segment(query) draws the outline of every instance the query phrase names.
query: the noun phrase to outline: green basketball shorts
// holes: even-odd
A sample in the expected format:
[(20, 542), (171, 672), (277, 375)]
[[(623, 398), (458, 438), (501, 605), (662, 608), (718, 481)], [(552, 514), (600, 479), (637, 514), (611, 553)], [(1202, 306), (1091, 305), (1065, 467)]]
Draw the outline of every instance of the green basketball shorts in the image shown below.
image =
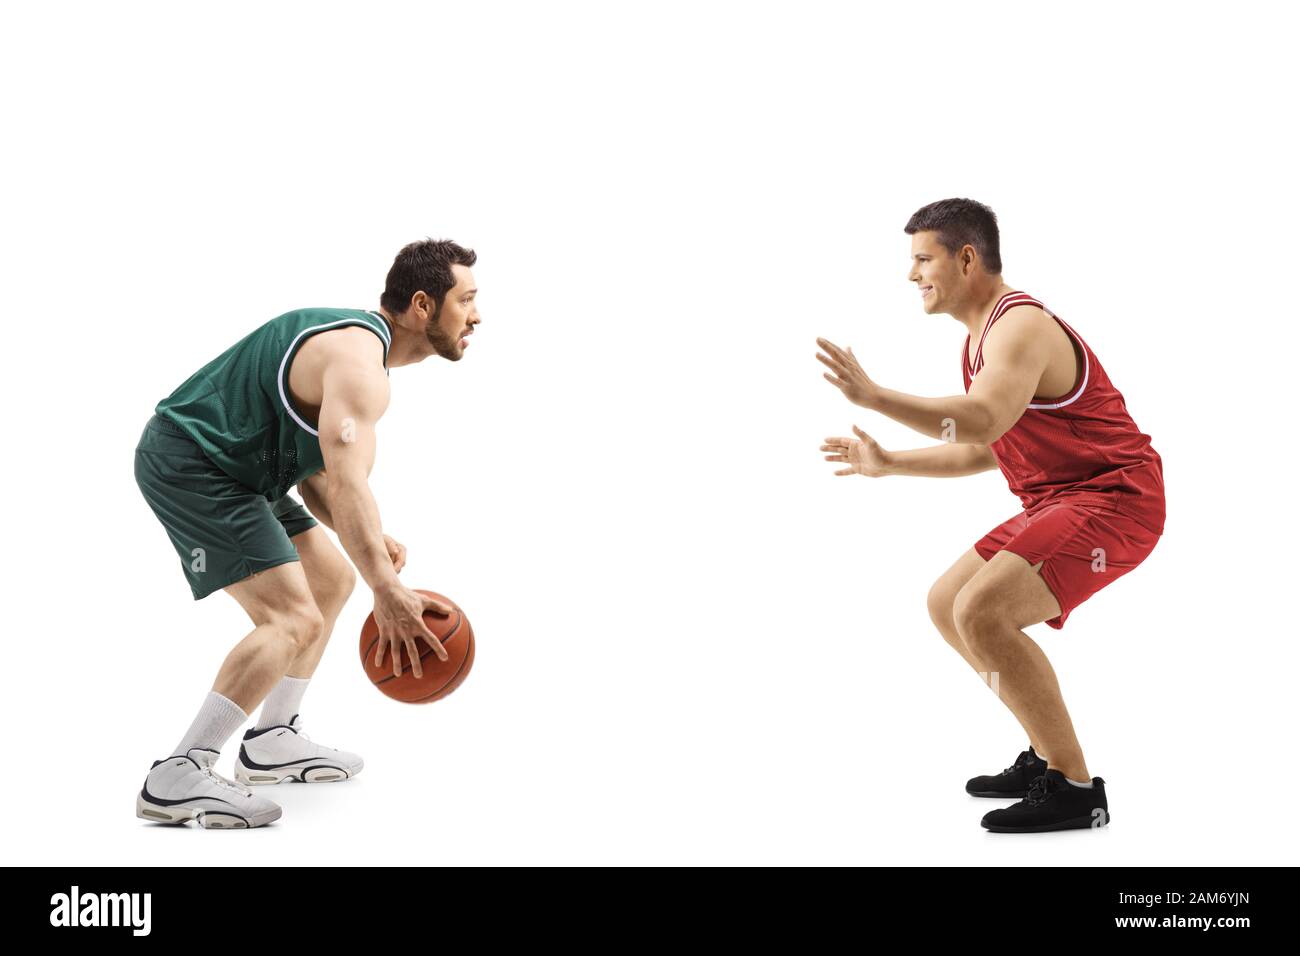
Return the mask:
[(135, 452), (135, 477), (142, 494), (165, 529), (177, 553), (195, 600), (266, 569), (300, 559), (291, 538), (317, 525), (300, 503), (287, 494), (274, 502), (254, 492), (219, 469), (178, 425), (155, 414), (145, 426)]

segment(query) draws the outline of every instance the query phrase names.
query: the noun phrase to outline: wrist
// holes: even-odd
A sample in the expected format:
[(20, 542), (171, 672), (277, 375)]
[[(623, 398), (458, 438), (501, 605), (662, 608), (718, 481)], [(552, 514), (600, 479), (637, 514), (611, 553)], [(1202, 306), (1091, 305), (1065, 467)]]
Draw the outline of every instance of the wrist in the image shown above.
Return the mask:
[(390, 574), (383, 577), (377, 584), (372, 587), (373, 594), (378, 598), (387, 598), (398, 592), (402, 591), (404, 587), (394, 572), (392, 574), (390, 568)]

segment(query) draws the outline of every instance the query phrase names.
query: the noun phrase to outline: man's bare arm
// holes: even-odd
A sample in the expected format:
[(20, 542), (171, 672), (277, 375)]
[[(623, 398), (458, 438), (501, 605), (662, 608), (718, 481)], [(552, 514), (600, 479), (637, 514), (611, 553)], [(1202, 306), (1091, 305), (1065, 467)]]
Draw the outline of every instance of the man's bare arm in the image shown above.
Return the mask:
[(891, 475), (934, 477), (956, 477), (975, 474), (998, 466), (990, 449), (982, 445), (944, 444), (927, 448), (893, 452), (886, 450), (858, 426), (853, 425), (856, 437), (828, 437), (820, 449), (827, 453), (826, 460), (845, 466), (835, 472), (836, 476), (857, 475), (876, 477)]
[(894, 475), (929, 477), (963, 477), (995, 469), (999, 466), (991, 450), (985, 445), (949, 443), (924, 448), (890, 452), (886, 452), (887, 474)]
[(980, 432), (982, 444), (991, 444), (1012, 428), (1024, 413), (1032, 400), (1050, 361), (1051, 340), (1043, 323), (1044, 314), (1035, 307), (1018, 307), (1009, 310), (990, 330), (983, 346), (983, 367), (972, 382), (966, 398), (977, 410), (982, 427)]
[(1040, 309), (1023, 306), (1008, 310), (989, 332), (983, 345), (984, 366), (965, 395), (934, 398), (916, 396), (879, 386), (867, 376), (850, 350), (844, 350), (822, 339), (817, 342), (828, 354), (818, 358), (832, 370), (825, 376), (856, 404), (881, 413), (929, 437), (964, 444), (987, 445), (1001, 437), (1023, 415), (1048, 364), (1050, 343), (1039, 321)]
[(401, 587), (384, 541), (379, 511), (367, 482), (376, 454), (376, 425), (389, 403), (389, 382), (382, 366), (360, 355), (343, 352), (330, 358), (323, 371), (323, 396), (318, 427), (319, 441), (327, 475), (324, 500), (333, 528), (350, 559), (371, 590), (377, 592)]

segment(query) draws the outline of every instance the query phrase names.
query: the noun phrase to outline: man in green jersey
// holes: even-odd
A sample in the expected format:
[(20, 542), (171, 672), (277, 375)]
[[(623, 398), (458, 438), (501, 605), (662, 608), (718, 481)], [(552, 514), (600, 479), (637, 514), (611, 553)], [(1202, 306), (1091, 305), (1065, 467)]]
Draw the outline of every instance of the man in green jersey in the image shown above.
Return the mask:
[[(444, 661), (447, 654), (421, 617), (426, 609), (449, 614), (447, 606), (404, 587), (396, 576), (405, 563), (405, 548), (385, 533), (367, 480), (376, 456), (375, 426), (390, 401), (388, 370), (435, 356), (460, 361), (478, 322), (473, 251), (450, 241), (425, 240), (403, 247), (392, 264), (378, 310), (314, 308), (286, 313), (261, 326), (190, 377), (157, 405), (135, 451), (136, 483), (171, 538), (195, 600), (224, 589), (245, 609), (255, 626), (227, 656), (198, 715), (170, 757), (155, 762), (137, 799), (137, 817), (165, 823), (196, 822), (211, 829), (261, 826), (280, 817), (280, 807), (250, 791), (249, 785), (349, 779), (363, 768), (360, 756), (315, 744), (301, 733), (299, 703), (359, 572), (373, 593), (379, 636), (376, 663), (389, 653), (394, 674), (401, 674), (401, 647), (419, 677), (421, 641)], [(259, 720), (243, 737), (232, 783), (212, 770), (221, 748), (261, 702)], [(333, 529), (348, 557), (332, 544), (317, 521)], [(296, 485), (307, 509), (287, 494)]]

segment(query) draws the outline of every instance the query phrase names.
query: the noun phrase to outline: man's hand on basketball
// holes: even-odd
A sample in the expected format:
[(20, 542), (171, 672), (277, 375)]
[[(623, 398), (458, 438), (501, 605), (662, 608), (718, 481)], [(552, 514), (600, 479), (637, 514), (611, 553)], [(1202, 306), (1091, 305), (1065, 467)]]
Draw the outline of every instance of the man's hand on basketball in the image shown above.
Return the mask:
[(388, 553), (393, 563), (395, 573), (400, 573), (406, 562), (406, 550), (405, 546), (398, 542), (387, 534), (383, 534), (383, 539)]
[(423, 614), (427, 609), (442, 615), (450, 615), (453, 609), (442, 602), (401, 586), (396, 586), (389, 590), (375, 593), (374, 617), (379, 631), (379, 638), (376, 645), (375, 666), (382, 666), (385, 648), (391, 650), (394, 677), (401, 676), (401, 647), (405, 646), (415, 677), (422, 678), (418, 639), (423, 640), (434, 652), (441, 661), (448, 661), (448, 655), (437, 637), (424, 622)]
[(888, 474), (888, 454), (877, 442), (855, 425), (853, 429), (858, 438), (838, 437), (827, 438), (821, 448), (822, 452), (830, 452), (824, 457), (828, 461), (845, 463), (847, 467), (834, 473), (837, 477), (856, 474), (871, 477), (878, 477)]
[(870, 409), (880, 388), (867, 375), (854, 355), (851, 348), (844, 350), (824, 338), (817, 338), (817, 343), (824, 352), (818, 353), (817, 358), (831, 370), (823, 376), (834, 385), (853, 403)]

